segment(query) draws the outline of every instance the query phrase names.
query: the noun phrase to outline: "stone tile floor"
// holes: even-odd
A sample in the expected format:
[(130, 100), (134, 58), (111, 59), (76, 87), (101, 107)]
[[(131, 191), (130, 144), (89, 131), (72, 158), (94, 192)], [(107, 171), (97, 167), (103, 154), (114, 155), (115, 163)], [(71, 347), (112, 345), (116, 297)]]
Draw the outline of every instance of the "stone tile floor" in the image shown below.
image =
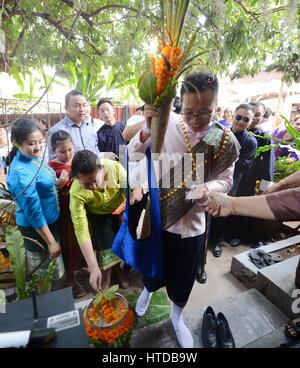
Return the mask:
[[(195, 283), (188, 303), (185, 309), (185, 312), (190, 312), (202, 306), (209, 305), (218, 301), (245, 291), (247, 289), (230, 273), (231, 261), (233, 256), (249, 249), (249, 247), (244, 245), (234, 248), (230, 247), (228, 244), (224, 243), (222, 256), (216, 259), (208, 249), (206, 270), (208, 275), (208, 280), (206, 284), (202, 285), (196, 282)], [(134, 291), (141, 291), (143, 286), (141, 275), (133, 271), (129, 274), (130, 278), (130, 286), (127, 290), (120, 289), (120, 291), (124, 296)], [(91, 299), (93, 294), (89, 293), (82, 298), (74, 300), (76, 303)], [(115, 282), (113, 279), (112, 284)]]

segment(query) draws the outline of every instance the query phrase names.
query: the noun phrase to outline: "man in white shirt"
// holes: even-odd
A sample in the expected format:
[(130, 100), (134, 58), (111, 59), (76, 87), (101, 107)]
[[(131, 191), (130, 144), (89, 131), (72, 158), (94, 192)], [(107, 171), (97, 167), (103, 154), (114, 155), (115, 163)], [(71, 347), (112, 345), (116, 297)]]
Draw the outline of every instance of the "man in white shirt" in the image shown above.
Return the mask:
[(75, 152), (82, 150), (87, 149), (93, 152), (99, 157), (99, 154), (97, 136), (91, 123), (86, 120), (87, 113), (89, 104), (84, 96), (79, 91), (73, 90), (65, 95), (65, 104), (66, 114), (64, 118), (53, 126), (49, 131), (48, 138), (48, 144), (49, 160), (51, 160), (56, 156), (51, 146), (51, 138), (52, 134), (60, 130), (64, 130), (70, 134), (75, 148)]

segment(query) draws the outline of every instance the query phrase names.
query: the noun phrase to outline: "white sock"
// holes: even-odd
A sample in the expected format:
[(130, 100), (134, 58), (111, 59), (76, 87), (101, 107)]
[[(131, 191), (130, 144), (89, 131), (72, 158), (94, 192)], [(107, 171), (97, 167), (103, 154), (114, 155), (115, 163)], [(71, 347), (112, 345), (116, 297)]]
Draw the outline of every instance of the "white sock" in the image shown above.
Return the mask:
[(143, 316), (146, 312), (149, 306), (150, 301), (153, 293), (148, 291), (145, 287), (144, 288), (137, 301), (135, 309), (137, 315), (139, 316)]
[(171, 318), (172, 323), (179, 343), (182, 348), (193, 348), (193, 338), (191, 333), (185, 324), (182, 318), (182, 316), (183, 308), (181, 308), (175, 304), (173, 302), (173, 308)]

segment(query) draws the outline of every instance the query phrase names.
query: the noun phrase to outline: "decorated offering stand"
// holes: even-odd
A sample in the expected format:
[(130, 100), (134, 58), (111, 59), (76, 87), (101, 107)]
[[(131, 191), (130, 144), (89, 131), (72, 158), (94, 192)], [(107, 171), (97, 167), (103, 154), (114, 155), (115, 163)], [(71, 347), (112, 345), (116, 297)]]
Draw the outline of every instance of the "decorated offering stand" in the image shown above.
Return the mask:
[(118, 288), (117, 284), (106, 291), (100, 291), (85, 309), (83, 315), (85, 328), (90, 341), (96, 347), (110, 348), (119, 347), (124, 347), (128, 346), (134, 323), (134, 313), (132, 309), (129, 305), (125, 297), (118, 293), (117, 292)]

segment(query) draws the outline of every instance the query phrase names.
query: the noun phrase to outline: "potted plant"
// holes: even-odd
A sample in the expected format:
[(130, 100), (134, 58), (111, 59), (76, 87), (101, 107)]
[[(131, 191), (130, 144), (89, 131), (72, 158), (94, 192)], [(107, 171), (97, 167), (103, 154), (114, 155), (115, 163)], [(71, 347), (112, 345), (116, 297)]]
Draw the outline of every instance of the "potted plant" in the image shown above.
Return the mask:
[(54, 258), (49, 264), (45, 275), (43, 278), (35, 273), (40, 265), (39, 265), (28, 275), (26, 275), (26, 261), (25, 254), (24, 239), (17, 227), (9, 226), (5, 227), (6, 248), (9, 253), (10, 266), (14, 275), (18, 298), (19, 300), (27, 298), (31, 296), (32, 290), (36, 289), (40, 295), (50, 291), (51, 287), (51, 281), (56, 268), (56, 261)]

